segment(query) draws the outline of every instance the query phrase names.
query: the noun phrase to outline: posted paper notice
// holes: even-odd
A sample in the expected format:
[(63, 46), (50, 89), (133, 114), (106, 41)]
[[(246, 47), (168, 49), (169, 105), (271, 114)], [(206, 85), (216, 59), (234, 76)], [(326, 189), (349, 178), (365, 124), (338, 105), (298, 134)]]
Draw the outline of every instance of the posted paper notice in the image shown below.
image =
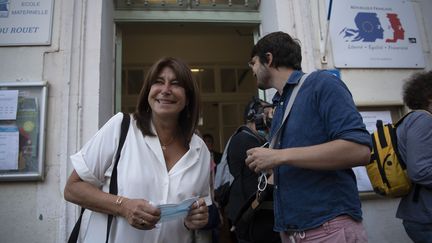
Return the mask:
[(18, 99), (18, 90), (0, 90), (0, 120), (16, 120), (17, 111)]
[(0, 126), (0, 170), (17, 170), (18, 168), (19, 141), (19, 132), (17, 126)]

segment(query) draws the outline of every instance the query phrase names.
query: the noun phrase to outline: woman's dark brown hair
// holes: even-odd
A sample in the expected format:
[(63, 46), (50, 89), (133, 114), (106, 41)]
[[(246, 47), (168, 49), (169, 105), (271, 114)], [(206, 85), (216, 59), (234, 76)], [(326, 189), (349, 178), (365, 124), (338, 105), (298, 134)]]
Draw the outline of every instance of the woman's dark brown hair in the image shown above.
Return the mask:
[(151, 87), (155, 82), (163, 68), (168, 67), (172, 69), (180, 85), (184, 88), (187, 101), (185, 107), (181, 112), (178, 119), (179, 126), (188, 143), (189, 142), (197, 126), (199, 117), (200, 105), (200, 93), (197, 84), (193, 78), (190, 68), (185, 62), (177, 58), (171, 57), (164, 57), (157, 61), (149, 70), (145, 78), (139, 95), (134, 117), (137, 121), (137, 125), (144, 135), (155, 136), (151, 128), (151, 117), (152, 111), (148, 101), (148, 97)]

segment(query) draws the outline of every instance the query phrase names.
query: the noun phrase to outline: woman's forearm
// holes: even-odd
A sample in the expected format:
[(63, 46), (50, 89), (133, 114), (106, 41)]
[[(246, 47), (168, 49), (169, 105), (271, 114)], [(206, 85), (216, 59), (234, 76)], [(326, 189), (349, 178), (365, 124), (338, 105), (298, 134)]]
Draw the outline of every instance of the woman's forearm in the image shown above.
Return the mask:
[(81, 180), (75, 170), (74, 170), (68, 180), (64, 190), (64, 196), (67, 201), (80, 205), (82, 207), (98, 212), (115, 215), (121, 215), (121, 206), (125, 199), (118, 196), (104, 192), (90, 183)]

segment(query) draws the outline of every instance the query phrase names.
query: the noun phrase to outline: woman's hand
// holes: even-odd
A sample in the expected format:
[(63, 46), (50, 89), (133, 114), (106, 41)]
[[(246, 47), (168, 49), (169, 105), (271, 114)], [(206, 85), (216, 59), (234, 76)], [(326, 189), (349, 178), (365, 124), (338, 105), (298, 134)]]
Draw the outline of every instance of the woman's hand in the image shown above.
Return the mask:
[(132, 226), (138, 229), (146, 230), (150, 230), (154, 228), (157, 223), (160, 219), (160, 209), (152, 205), (147, 201), (143, 199), (125, 199), (122, 203), (122, 208), (120, 212), (121, 216), (123, 216), (128, 222)]
[(200, 198), (199, 200), (192, 205), (187, 217), (186, 217), (184, 222), (185, 226), (189, 229), (198, 229), (203, 227), (207, 225), (209, 216), (208, 212), (208, 208), (203, 198)]

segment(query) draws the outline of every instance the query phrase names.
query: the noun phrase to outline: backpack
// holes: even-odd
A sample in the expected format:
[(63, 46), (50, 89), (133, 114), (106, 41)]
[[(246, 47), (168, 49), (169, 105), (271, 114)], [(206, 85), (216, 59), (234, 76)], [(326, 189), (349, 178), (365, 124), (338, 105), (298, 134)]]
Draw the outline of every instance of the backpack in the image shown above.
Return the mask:
[(228, 203), (230, 190), (232, 184), (234, 180), (234, 178), (229, 169), (227, 154), (228, 154), (228, 148), (231, 142), (231, 138), (240, 132), (244, 131), (247, 132), (244, 125), (242, 125), (233, 133), (229, 139), (226, 144), (220, 162), (217, 166), (216, 171), (214, 184), (215, 192), (215, 200), (221, 208), (225, 207)]
[[(242, 194), (244, 200), (243, 202), (233, 201), (227, 213), (229, 218), (233, 216), (231, 231), (235, 231), (238, 238), (242, 241), (253, 243), (281, 243), (280, 236), (278, 232), (273, 231), (274, 221), (273, 198), (273, 193), (274, 185), (268, 184), (266, 178), (264, 188), (257, 177), (258, 182), (261, 186), (259, 190), (258, 187), (251, 195), (247, 194), (245, 187), (248, 185), (242, 171), (248, 167), (244, 162), (240, 171), (233, 168), (233, 165), (228, 155), (228, 163), (230, 170), (233, 174), (240, 174), (235, 179), (238, 184), (240, 191), (235, 192)], [(268, 145), (265, 138), (259, 137), (244, 126), (239, 128), (235, 134), (243, 133), (243, 135), (248, 137), (248, 139), (256, 139), (261, 145), (261, 147)], [(237, 147), (231, 145), (230, 151), (238, 152)], [(239, 208), (237, 212), (232, 212), (229, 210), (235, 208)]]
[(410, 112), (405, 115), (395, 124), (389, 123), (384, 125), (382, 120), (377, 120), (376, 124), (377, 130), (371, 134), (373, 149), (371, 153), (370, 163), (366, 167), (367, 173), (372, 185), (374, 191), (380, 195), (390, 197), (401, 197), (407, 195), (411, 189), (412, 185), (411, 181), (407, 175), (406, 166), (400, 155), (398, 150), (396, 129), (411, 112)]
[(229, 197), (230, 189), (230, 187), (234, 179), (229, 170), (228, 162), (227, 161), (227, 150), (229, 146), (232, 136), (231, 136), (228, 141), (223, 152), (220, 163), (217, 165), (216, 170), (214, 185), (215, 190), (214, 191), (215, 200), (221, 208), (225, 207), (227, 205)]

